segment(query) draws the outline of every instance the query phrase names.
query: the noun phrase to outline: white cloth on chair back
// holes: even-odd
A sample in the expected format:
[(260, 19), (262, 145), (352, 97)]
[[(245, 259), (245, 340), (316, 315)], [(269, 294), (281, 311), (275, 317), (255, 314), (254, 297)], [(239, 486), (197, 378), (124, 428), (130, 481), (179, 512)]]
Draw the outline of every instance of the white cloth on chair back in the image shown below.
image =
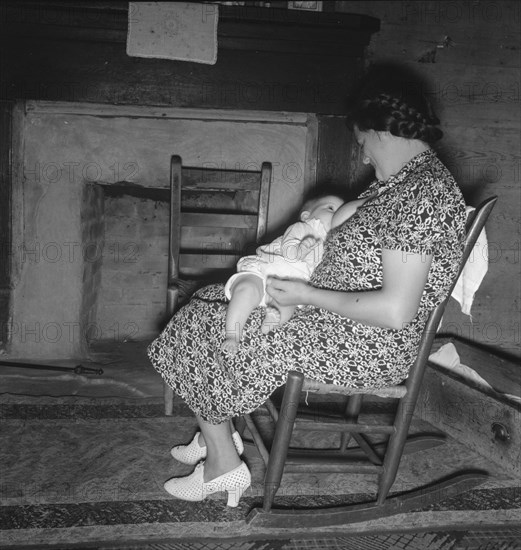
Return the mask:
[[(452, 292), (452, 297), (459, 302), (463, 313), (470, 316), (471, 307), (474, 299), (475, 294), (482, 282), (488, 270), (488, 243), (485, 228), (483, 228), (474, 246), (459, 278)], [(476, 209), (472, 207), (467, 207), (467, 216)]]

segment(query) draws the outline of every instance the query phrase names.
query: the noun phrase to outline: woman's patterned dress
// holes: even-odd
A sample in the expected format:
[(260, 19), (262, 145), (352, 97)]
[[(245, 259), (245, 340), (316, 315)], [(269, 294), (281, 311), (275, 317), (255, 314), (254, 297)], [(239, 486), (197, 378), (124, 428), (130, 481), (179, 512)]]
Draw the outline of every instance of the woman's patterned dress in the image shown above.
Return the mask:
[(261, 334), (262, 308), (255, 309), (245, 327), (238, 353), (234, 357), (220, 351), (224, 336), (227, 304), (222, 285), (212, 285), (199, 290), (186, 306), (177, 312), (162, 333), (149, 347), (148, 352), (151, 362), (164, 379), (195, 413), (210, 423), (218, 423), (256, 409), (283, 383), (289, 370), (301, 371), (308, 377), (324, 382), (361, 387), (382, 387), (398, 383), (405, 379), (416, 354), (423, 327), (430, 312), (446, 295), (459, 266), (464, 241), (465, 205), (455, 180), (430, 149), (415, 157), (386, 182), (374, 182), (361, 196), (373, 196), (345, 223), (330, 232), (325, 245), (324, 257), (312, 276), (311, 284), (323, 288), (345, 291), (377, 290), (382, 284), (382, 248), (402, 250), (405, 262), (408, 253), (434, 254), (418, 313), (412, 322), (397, 330), (366, 325), (313, 306), (300, 307), (289, 322), (267, 335)]

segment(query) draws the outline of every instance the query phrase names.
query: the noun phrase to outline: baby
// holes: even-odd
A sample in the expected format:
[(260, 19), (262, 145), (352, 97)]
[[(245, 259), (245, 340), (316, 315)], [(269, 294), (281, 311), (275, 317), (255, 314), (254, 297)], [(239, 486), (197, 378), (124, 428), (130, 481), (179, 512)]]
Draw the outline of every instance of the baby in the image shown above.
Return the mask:
[(233, 354), (237, 351), (245, 323), (253, 310), (260, 305), (267, 308), (261, 329), (263, 333), (267, 333), (276, 326), (280, 326), (291, 318), (296, 306), (273, 307), (270, 303), (270, 298), (266, 293), (266, 281), (269, 276), (285, 277), (294, 279), (309, 280), (311, 274), (322, 258), (324, 241), (330, 229), (339, 225), (353, 215), (356, 210), (366, 199), (347, 202), (334, 194), (307, 200), (300, 211), (300, 221), (289, 226), (283, 235), (269, 244), (258, 248), (255, 255), (241, 258), (237, 265), (237, 272), (226, 282), (225, 293), (229, 301), (226, 319), (226, 336), (221, 349)]

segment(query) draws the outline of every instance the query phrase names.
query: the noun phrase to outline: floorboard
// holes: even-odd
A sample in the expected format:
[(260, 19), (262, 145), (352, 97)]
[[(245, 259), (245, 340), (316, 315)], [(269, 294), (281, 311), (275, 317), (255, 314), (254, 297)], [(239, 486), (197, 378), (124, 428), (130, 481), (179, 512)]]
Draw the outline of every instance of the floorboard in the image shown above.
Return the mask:
[[(263, 463), (254, 447), (247, 446), (244, 458), (251, 470), (253, 482), (236, 509), (227, 508), (222, 494), (217, 494), (200, 503), (186, 503), (171, 498), (163, 489), (165, 479), (190, 473), (190, 468), (176, 462), (169, 454), (170, 446), (189, 441), (197, 427), (189, 409), (177, 398), (173, 417), (163, 417), (161, 381), (146, 361), (142, 343), (98, 352), (92, 364), (104, 366), (103, 376), (77, 376), (5, 367), (0, 372), (0, 411), (2, 439), (0, 450), (1, 483), (0, 502), (0, 548), (140, 548), (154, 550), (173, 548), (301, 549), (328, 548), (482, 548), (489, 538), (505, 542), (489, 548), (515, 548), (521, 532), (521, 501), (520, 480), (502, 472), (501, 468), (449, 437), (441, 447), (404, 457), (392, 492), (414, 489), (463, 469), (485, 469), (491, 476), (482, 486), (427, 508), (387, 518), (334, 527), (296, 530), (256, 528), (245, 521), (250, 511), (262, 504)], [(328, 474), (317, 475), (287, 474), (276, 500), (277, 507), (304, 507), (336, 505), (372, 498), (376, 484), (371, 476)], [(418, 418), (412, 423), (415, 431), (433, 430)], [(313, 432), (308, 435), (315, 444), (324, 443), (324, 436)], [(267, 418), (261, 410), (257, 415), (262, 425)]]

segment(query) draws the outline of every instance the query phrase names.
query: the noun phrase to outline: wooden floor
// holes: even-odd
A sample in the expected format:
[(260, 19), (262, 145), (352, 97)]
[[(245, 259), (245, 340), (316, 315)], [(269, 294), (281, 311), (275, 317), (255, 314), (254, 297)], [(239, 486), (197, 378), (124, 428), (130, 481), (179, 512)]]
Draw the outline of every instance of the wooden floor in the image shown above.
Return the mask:
[[(253, 482), (237, 509), (226, 508), (223, 494), (214, 495), (202, 503), (187, 503), (173, 499), (163, 489), (164, 480), (190, 473), (190, 468), (176, 462), (168, 453), (172, 445), (189, 441), (197, 426), (188, 408), (177, 399), (174, 417), (162, 416), (162, 382), (146, 361), (144, 346), (133, 344), (104, 351), (95, 358), (104, 370), (103, 376), (79, 376), (74, 374), (5, 368), (0, 371), (2, 423), (2, 444), (0, 451), (2, 478), (0, 517), (0, 548), (11, 548), (80, 545), (95, 547), (146, 547), (154, 542), (165, 545), (189, 541), (195, 545), (220, 540), (224, 544), (251, 544), (240, 548), (255, 548), (252, 541), (272, 540), (266, 548), (295, 548), (290, 541), (330, 541), (328, 548), (335, 548), (333, 540), (358, 536), (409, 537), (414, 549), (412, 535), (457, 532), (462, 536), (477, 529), (501, 529), (506, 533), (521, 527), (521, 506), (520, 481), (477, 453), (451, 438), (438, 448), (404, 457), (392, 492), (412, 490), (465, 469), (481, 469), (489, 472), (489, 477), (483, 485), (456, 498), (441, 500), (436, 506), (377, 520), (322, 529), (272, 530), (256, 527), (247, 522), (251, 510), (262, 503), (264, 466), (255, 448), (247, 445), (244, 457), (252, 473)], [(296, 507), (335, 505), (369, 497), (374, 494), (375, 484), (373, 478), (363, 475), (319, 475), (287, 474), (276, 500), (277, 506)], [(414, 431), (434, 431), (422, 419), (413, 422)], [(312, 432), (309, 436), (315, 445), (321, 443), (323, 435)], [(259, 410), (259, 419), (262, 425), (267, 417)], [(457, 548), (453, 546), (432, 546), (432, 548)], [(376, 545), (359, 548), (388, 548)]]

